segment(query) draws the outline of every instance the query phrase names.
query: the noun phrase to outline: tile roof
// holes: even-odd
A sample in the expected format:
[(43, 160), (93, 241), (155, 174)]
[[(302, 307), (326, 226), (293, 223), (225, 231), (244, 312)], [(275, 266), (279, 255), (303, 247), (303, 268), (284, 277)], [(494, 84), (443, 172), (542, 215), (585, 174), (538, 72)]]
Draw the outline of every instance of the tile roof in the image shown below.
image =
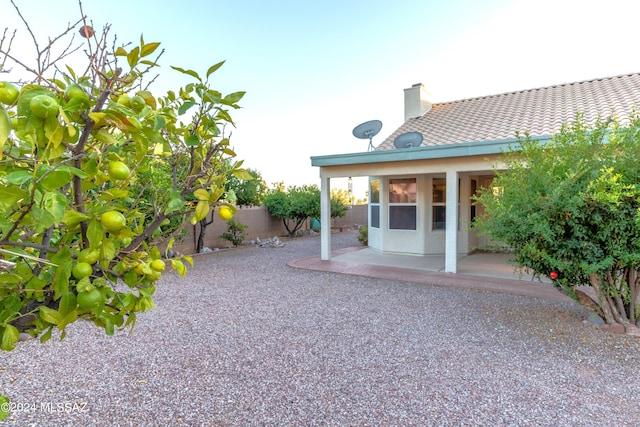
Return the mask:
[(498, 140), (514, 138), (517, 132), (528, 133), (532, 136), (549, 135), (558, 131), (562, 124), (574, 120), (577, 112), (584, 113), (587, 123), (593, 123), (598, 117), (605, 118), (615, 114), (623, 123), (634, 105), (640, 110), (640, 73), (637, 73), (571, 83), (448, 102), (433, 104), (432, 109), (422, 116), (408, 120), (378, 146), (375, 150), (384, 150), (395, 149), (393, 142), (396, 137), (405, 132), (420, 132), (423, 136), (422, 146), (432, 146), (448, 144)]

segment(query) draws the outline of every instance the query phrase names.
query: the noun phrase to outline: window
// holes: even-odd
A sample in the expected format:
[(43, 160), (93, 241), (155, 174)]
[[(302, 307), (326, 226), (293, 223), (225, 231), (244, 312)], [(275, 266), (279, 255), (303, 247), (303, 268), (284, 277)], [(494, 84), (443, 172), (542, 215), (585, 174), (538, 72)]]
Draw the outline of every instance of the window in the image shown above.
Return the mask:
[(401, 179), (389, 179), (389, 229), (413, 230), (417, 230), (417, 185), (416, 178), (405, 178)]
[(432, 230), (445, 230), (446, 226), (446, 179), (442, 178), (433, 178), (432, 208)]
[(371, 221), (370, 226), (376, 228), (380, 227), (380, 180), (371, 180), (370, 183), (370, 219)]

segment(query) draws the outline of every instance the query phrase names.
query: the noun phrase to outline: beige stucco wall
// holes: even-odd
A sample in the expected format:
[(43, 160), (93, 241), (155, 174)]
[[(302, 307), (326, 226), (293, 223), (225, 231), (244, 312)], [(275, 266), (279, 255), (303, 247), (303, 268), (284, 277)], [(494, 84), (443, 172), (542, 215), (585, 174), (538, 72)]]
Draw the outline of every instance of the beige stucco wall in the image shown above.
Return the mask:
[[(248, 244), (250, 240), (258, 238), (263, 240), (276, 236), (280, 237), (286, 236), (287, 232), (281, 220), (271, 216), (265, 206), (258, 207), (240, 208), (233, 219), (247, 226), (247, 236), (244, 243)], [(367, 205), (354, 205), (347, 210), (345, 217), (332, 219), (331, 228), (347, 228), (352, 229), (367, 224)], [(220, 237), (227, 229), (227, 222), (219, 219), (215, 213), (214, 222), (206, 228), (205, 247), (214, 248), (224, 248), (233, 246), (230, 242)], [(187, 234), (182, 241), (174, 244), (174, 250), (184, 254), (190, 254), (195, 253), (198, 225), (192, 227), (189, 223), (185, 228)], [(303, 226), (303, 230), (309, 230), (311, 221), (307, 220)]]

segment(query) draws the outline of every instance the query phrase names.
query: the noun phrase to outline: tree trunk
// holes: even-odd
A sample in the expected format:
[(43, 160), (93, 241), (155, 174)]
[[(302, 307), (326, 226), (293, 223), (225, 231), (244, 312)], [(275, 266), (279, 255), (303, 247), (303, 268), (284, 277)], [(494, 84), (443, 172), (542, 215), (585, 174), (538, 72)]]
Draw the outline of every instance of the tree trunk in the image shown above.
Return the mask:
[(214, 222), (213, 210), (211, 210), (211, 220), (207, 222), (206, 218), (199, 221), (200, 227), (200, 233), (199, 231), (196, 247), (196, 253), (200, 253), (204, 247), (204, 243), (206, 234), (206, 228)]
[(598, 300), (598, 304), (602, 312), (604, 319), (607, 324), (612, 324), (617, 323), (614, 318), (606, 293), (604, 292), (600, 283), (598, 274), (590, 274), (589, 277), (590, 282), (596, 293)]

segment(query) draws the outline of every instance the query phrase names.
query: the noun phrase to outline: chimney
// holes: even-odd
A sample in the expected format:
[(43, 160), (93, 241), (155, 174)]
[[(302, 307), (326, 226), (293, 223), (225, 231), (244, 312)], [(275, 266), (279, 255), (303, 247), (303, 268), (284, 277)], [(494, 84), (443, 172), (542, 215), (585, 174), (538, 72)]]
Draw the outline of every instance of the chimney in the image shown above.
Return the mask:
[(416, 118), (422, 116), (431, 109), (433, 103), (431, 94), (425, 89), (422, 83), (418, 83), (404, 90), (404, 98), (405, 106), (404, 108), (405, 122), (411, 118)]

